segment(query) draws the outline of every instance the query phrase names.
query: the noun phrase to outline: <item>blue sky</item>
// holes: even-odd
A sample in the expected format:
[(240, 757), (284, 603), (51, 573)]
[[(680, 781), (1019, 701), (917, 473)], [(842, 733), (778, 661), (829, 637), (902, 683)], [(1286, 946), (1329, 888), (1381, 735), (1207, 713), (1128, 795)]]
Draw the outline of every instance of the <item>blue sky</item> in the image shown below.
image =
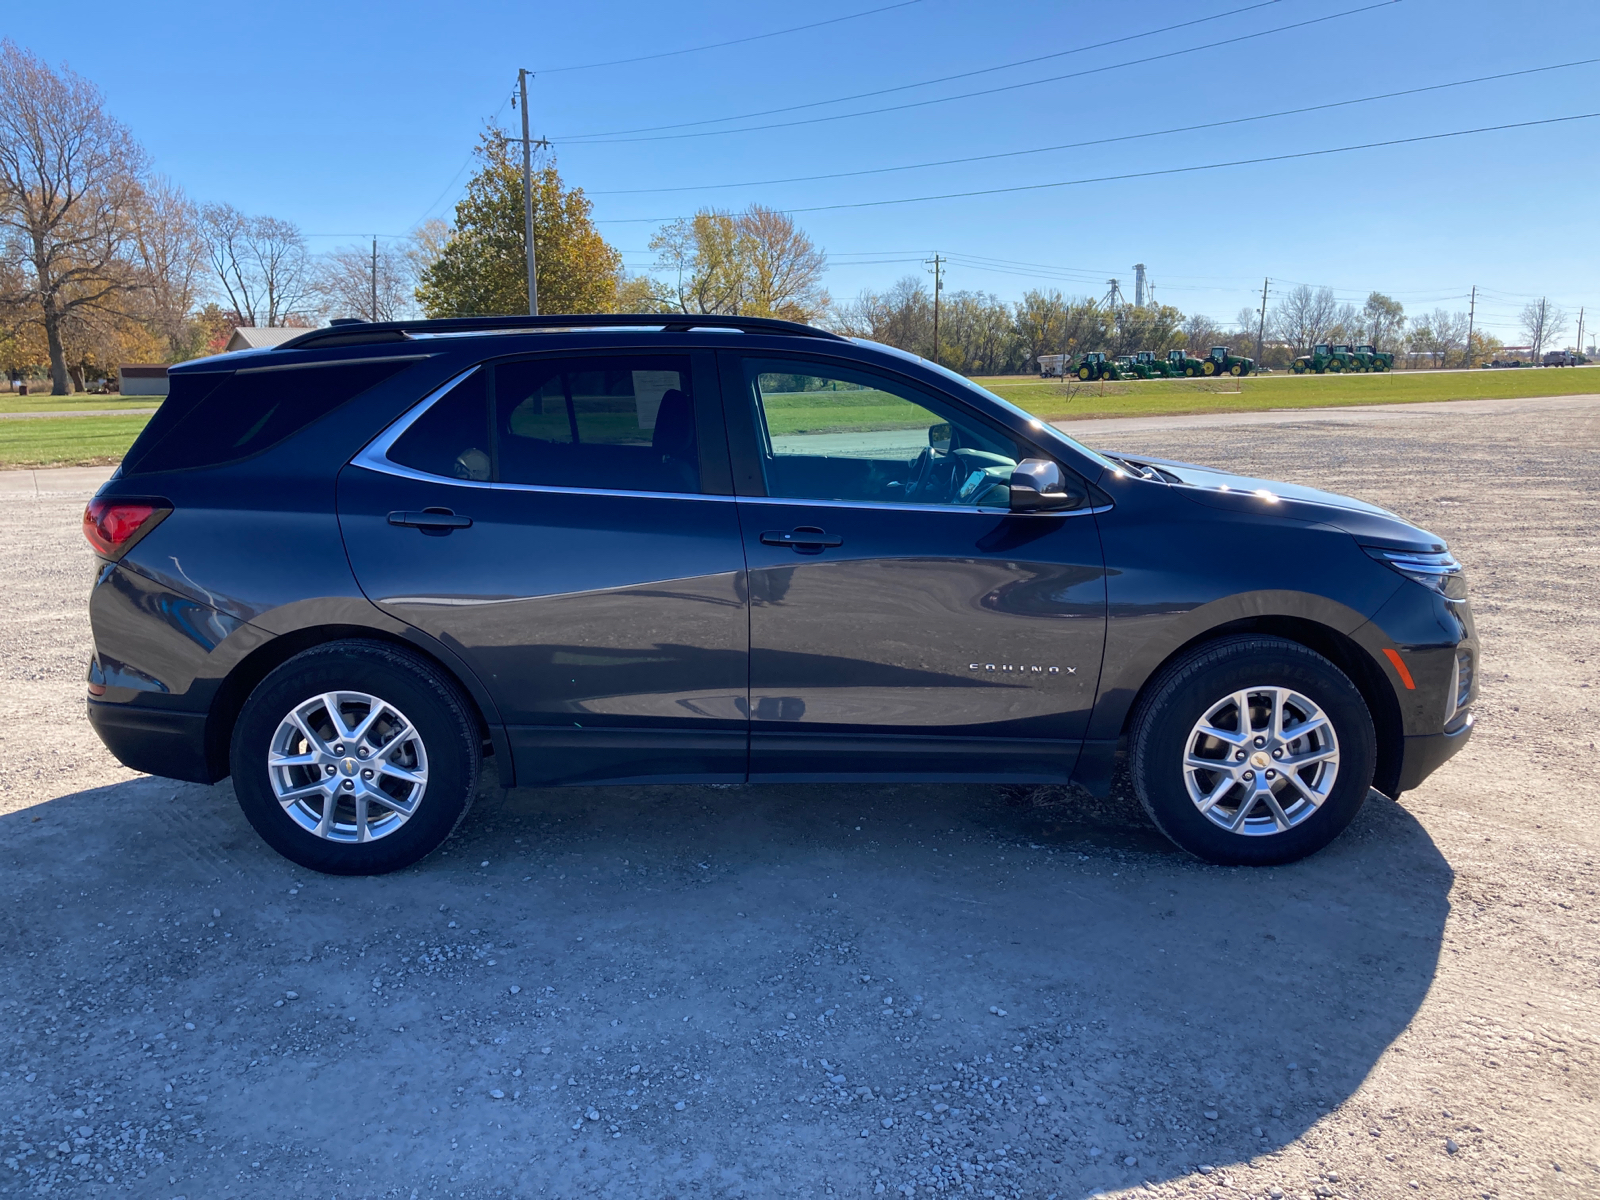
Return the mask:
[[(1008, 152), (1237, 118), (1600, 56), (1600, 5), (1580, 0), (1527, 4), (1481, 0), (1283, 0), (1198, 25), (1087, 51), (1079, 48), (1245, 7), (1251, 0), (1100, 4), (1013, 0), (919, 0), (872, 15), (725, 48), (594, 69), (550, 70), (740, 38), (882, 7), (894, 0), (823, 0), (804, 6), (729, 1), (415, 4), (138, 5), (93, 1), (10, 8), (8, 36), (96, 81), (163, 171), (196, 197), (295, 220), (321, 249), (407, 231), (425, 216), (450, 216), (471, 146), (487, 118), (518, 120), (507, 103), (518, 66), (531, 68), (534, 130), (553, 139), (564, 178), (591, 193), (602, 229), (633, 269), (647, 268), (653, 222), (710, 204), (800, 209), (1192, 166), (1600, 111), (1600, 63), (1224, 128), (995, 160), (822, 181), (756, 185), (760, 181)], [(1512, 342), (1521, 304), (1541, 294), (1600, 325), (1599, 119), (1280, 162), (949, 200), (805, 212), (797, 217), (832, 259), (827, 284), (837, 298), (892, 284), (936, 250), (952, 258), (947, 284), (1014, 298), (1033, 285), (1101, 295), (1114, 275), (1131, 294), (1133, 262), (1146, 263), (1159, 300), (1226, 321), (1259, 298), (1261, 285), (1326, 284), (1355, 301), (1374, 288), (1398, 297), (1410, 313), (1465, 306), (1468, 287), (1480, 286), (1480, 323)], [(717, 136), (585, 141), (583, 135), (692, 122), (852, 95), (1053, 54), (1047, 61), (743, 124), (822, 117), (1108, 67), (1099, 73), (880, 114)]]

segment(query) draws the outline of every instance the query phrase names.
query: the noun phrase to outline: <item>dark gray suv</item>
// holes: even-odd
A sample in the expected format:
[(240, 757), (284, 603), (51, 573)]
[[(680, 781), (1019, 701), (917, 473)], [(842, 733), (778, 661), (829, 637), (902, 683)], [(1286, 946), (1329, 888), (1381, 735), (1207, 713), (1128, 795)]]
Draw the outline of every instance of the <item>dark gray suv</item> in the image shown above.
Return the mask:
[(173, 368), (170, 395), (85, 514), (85, 532), (102, 559), (91, 595), (90, 719), (109, 748), (133, 769), (207, 783), (232, 775), (238, 801), (263, 838), (291, 860), (322, 871), (365, 874), (405, 867), (439, 846), (465, 814), (489, 755), (502, 785), (837, 780), (1072, 782), (1103, 792), (1121, 755), (1151, 819), (1179, 845), (1215, 863), (1284, 863), (1321, 848), (1348, 824), (1372, 787), (1393, 797), (1416, 785), (1470, 736), (1478, 651), (1460, 567), (1435, 536), (1362, 501), (1183, 464), (1093, 452), (963, 378), (900, 351), (785, 322), (720, 317), (595, 316), (336, 324), (274, 348), (200, 360)]

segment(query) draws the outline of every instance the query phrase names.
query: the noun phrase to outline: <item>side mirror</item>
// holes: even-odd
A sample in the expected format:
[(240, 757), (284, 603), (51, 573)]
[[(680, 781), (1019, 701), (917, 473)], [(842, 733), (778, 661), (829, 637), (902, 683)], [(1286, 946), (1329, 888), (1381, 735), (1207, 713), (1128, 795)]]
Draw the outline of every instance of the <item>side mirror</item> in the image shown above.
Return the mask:
[(1086, 500), (1086, 495), (1055, 462), (1047, 459), (1032, 458), (1024, 460), (1015, 467), (1010, 478), (1010, 508), (1012, 512), (1029, 513), (1070, 510), (1078, 507)]
[(928, 440), (930, 448), (943, 452), (948, 452), (952, 442), (952, 429), (950, 423), (937, 423), (928, 428)]

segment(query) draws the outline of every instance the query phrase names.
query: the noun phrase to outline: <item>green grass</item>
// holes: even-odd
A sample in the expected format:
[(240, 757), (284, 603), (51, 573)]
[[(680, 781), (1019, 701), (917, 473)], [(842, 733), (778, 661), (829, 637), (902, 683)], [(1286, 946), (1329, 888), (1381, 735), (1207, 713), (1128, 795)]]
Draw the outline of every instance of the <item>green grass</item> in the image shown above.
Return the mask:
[(124, 416), (51, 418), (0, 420), (0, 468), (10, 468), (110, 464), (120, 460), (149, 419), (148, 414)]
[(1013, 376), (978, 378), (974, 381), (1043, 419), (1064, 420), (1122, 416), (1143, 416), (1482, 399), (1527, 398), (1600, 392), (1600, 368), (1544, 369), (1297, 376), (1290, 374), (1243, 378), (1155, 380), (1080, 384)]
[(31, 395), (24, 397), (13, 394), (0, 394), (0, 413), (44, 412), (86, 410), (138, 409), (159, 407), (164, 398), (160, 396), (134, 397), (122, 397), (118, 395), (96, 395), (77, 393), (70, 396)]

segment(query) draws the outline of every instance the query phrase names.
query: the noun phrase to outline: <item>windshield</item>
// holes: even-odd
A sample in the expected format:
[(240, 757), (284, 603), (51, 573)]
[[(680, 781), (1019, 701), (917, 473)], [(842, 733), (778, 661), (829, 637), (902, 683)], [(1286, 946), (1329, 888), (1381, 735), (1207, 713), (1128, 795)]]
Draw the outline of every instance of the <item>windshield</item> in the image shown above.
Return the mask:
[(1041, 440), (1053, 440), (1087, 457), (1106, 470), (1122, 472), (1122, 468), (1098, 452), (1091, 449), (1013, 403), (956, 372), (898, 348), (860, 338), (850, 338), (854, 342), (918, 364), (943, 376), (960, 391), (978, 393), (994, 405), (1026, 421), (1031, 431), (1042, 436)]

